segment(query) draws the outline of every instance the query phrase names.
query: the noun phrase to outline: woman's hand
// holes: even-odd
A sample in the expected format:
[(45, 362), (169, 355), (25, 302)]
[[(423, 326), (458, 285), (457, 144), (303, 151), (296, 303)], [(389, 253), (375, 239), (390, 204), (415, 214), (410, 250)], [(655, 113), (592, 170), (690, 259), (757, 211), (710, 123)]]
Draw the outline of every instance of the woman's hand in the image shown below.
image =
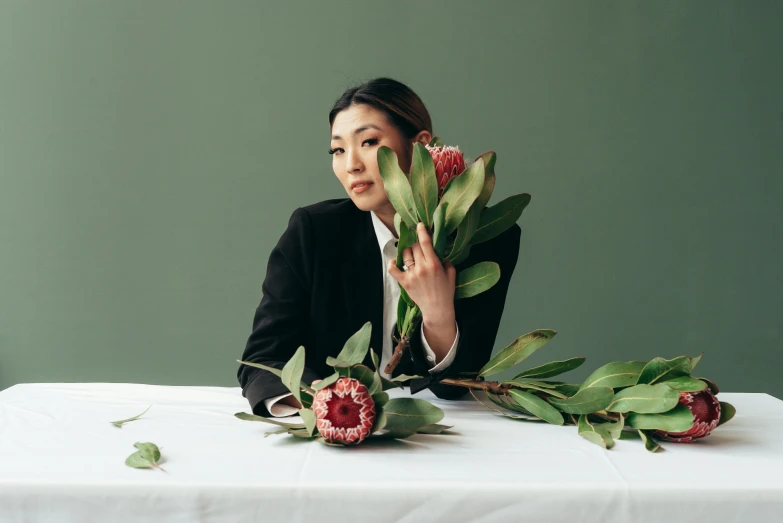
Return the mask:
[(396, 265), (396, 259), (391, 260), (387, 269), (392, 276), (405, 290), (421, 311), (423, 320), (432, 325), (450, 325), (455, 323), (454, 301), (456, 274), (456, 269), (450, 261), (441, 262), (434, 250), (429, 232), (423, 224), (419, 223), (417, 227), (417, 233), (419, 242), (403, 250), (403, 263), (409, 266), (407, 271), (400, 270)]
[[(302, 404), (291, 394), (291, 395), (284, 397), (279, 400), (279, 403), (289, 405), (295, 407), (299, 409), (303, 408)], [(311, 384), (311, 387), (323, 380), (319, 379), (315, 379)]]

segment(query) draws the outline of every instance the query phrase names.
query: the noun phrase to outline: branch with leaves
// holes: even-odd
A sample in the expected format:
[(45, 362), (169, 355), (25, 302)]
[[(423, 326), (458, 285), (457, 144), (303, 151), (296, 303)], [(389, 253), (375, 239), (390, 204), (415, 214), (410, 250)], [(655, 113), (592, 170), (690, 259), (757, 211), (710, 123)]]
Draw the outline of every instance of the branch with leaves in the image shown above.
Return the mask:
[[(413, 153), (410, 174), (404, 173), (393, 150), (385, 146), (378, 147), (377, 160), (385, 191), (395, 210), (395, 227), (398, 234), (397, 267), (403, 269), (403, 251), (418, 241), (416, 226), (422, 221), (432, 238), (433, 247), (440, 260), (448, 260), (456, 266), (468, 257), (471, 247), (494, 238), (515, 224), (532, 197), (526, 193), (511, 196), (491, 207), (487, 207), (495, 186), (495, 172), (496, 154), (492, 151), (485, 152), (466, 167), (463, 155), (458, 147), (445, 146), (437, 136), (426, 147), (416, 142)], [(457, 273), (454, 300), (472, 297), (493, 287), (500, 280), (500, 268), (495, 262), (480, 262)], [(397, 312), (397, 343), (393, 355), (384, 370), (391, 375), (407, 349), (415, 320), (421, 317), (421, 311), (400, 284), (400, 297)]]
[(451, 427), (439, 423), (444, 417), (443, 411), (426, 400), (414, 398), (400, 398), (390, 399), (387, 390), (402, 386), (401, 382), (419, 377), (402, 375), (390, 380), (380, 375), (378, 356), (374, 351), (370, 351), (374, 370), (362, 364), (367, 355), (371, 337), (371, 325), (368, 321), (363, 327), (347, 340), (341, 352), (335, 357), (328, 357), (326, 363), (334, 369), (334, 373), (312, 386), (301, 381), (305, 359), (305, 348), (301, 345), (281, 370), (260, 363), (238, 360), (242, 364), (268, 371), (278, 376), (302, 406), (299, 412), (302, 423), (288, 423), (274, 419), (242, 412), (234, 414), (237, 418), (248, 421), (257, 421), (278, 426), (277, 430), (267, 432), (265, 436), (273, 434), (287, 434), (300, 438), (340, 446), (357, 444), (369, 437), (404, 439), (414, 434), (440, 434)]
[[(517, 421), (542, 421), (557, 425), (575, 425), (580, 436), (609, 450), (622, 435), (632, 432), (640, 436), (648, 450), (655, 452), (661, 448), (656, 440), (687, 442), (705, 436), (716, 427), (730, 420), (736, 412), (732, 405), (717, 400), (718, 387), (711, 379), (691, 376), (701, 357), (680, 356), (669, 360), (657, 357), (649, 361), (626, 361), (609, 363), (595, 370), (580, 384), (546, 380), (577, 368), (585, 361), (584, 356), (551, 362), (521, 371), (509, 380), (489, 382), (485, 378), (513, 368), (550, 341), (556, 334), (555, 330), (539, 329), (521, 336), (494, 356), (486, 365), (471, 377), (442, 379), (440, 383), (468, 388), (474, 399), (490, 410)], [(493, 406), (480, 399), (473, 391), (482, 391)]]

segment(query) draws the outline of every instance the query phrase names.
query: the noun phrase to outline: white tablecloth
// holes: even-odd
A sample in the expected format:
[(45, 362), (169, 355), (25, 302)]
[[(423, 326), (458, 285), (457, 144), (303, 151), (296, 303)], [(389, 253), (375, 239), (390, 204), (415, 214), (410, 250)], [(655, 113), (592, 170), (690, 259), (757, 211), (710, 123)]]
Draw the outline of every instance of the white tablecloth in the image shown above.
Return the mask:
[[(20, 384), (0, 392), (0, 522), (248, 522), (252, 521), (322, 523), (333, 521), (412, 522), (502, 521), (561, 522), (783, 522), (783, 402), (766, 394), (720, 394), (739, 409), (736, 418), (696, 444), (666, 444), (664, 452), (649, 454), (639, 440), (622, 440), (609, 452), (579, 437), (575, 428), (513, 421), (490, 412), (470, 400), (455, 402), (435, 399), (428, 391), (415, 395), (440, 405), (457, 436), (416, 435), (405, 441), (384, 441), (351, 448), (335, 448), (282, 435), (262, 436), (274, 426), (239, 420), (232, 414), (250, 409), (239, 388), (98, 383), (78, 384)], [(123, 463), (137, 441), (156, 443), (161, 448), (167, 473), (151, 469), (132, 469)], [(117, 429), (108, 422), (137, 415), (151, 404), (152, 408), (140, 419)]]

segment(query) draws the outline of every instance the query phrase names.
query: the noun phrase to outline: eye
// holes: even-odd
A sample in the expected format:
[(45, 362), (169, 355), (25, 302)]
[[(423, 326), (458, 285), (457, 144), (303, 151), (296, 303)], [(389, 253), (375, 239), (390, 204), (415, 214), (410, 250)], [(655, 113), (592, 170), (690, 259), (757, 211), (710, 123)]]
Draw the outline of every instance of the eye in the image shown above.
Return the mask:
[[(376, 138), (371, 138), (363, 141), (362, 144), (363, 146), (366, 142), (367, 143), (371, 146), (376, 144), (380, 141)], [(328, 152), (330, 155), (334, 155), (337, 151), (343, 151), (343, 149), (341, 148), (329, 148)]]

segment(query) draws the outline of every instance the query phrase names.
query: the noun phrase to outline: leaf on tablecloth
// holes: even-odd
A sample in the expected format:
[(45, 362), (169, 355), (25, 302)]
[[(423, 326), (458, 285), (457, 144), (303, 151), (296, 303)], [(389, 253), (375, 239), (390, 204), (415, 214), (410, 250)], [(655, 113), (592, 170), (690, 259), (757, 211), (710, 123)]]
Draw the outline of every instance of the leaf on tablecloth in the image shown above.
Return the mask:
[(736, 409), (730, 404), (726, 402), (719, 402), (720, 404), (721, 412), (718, 425), (719, 426), (727, 422), (733, 418), (736, 413)]
[(656, 452), (661, 451), (664, 449), (653, 439), (650, 431), (638, 429), (638, 432), (642, 439), (645, 444), (646, 449), (651, 452)]
[(130, 418), (118, 421), (115, 421), (109, 422), (115, 426), (121, 428), (123, 424), (133, 421), (138, 419), (148, 411), (151, 407), (150, 405), (143, 413), (142, 411), (142, 413)]
[(158, 447), (158, 446), (150, 442), (138, 442), (133, 445), (139, 449), (128, 457), (125, 462), (126, 465), (135, 468), (155, 468), (165, 472), (167, 472), (157, 464), (162, 456)]

